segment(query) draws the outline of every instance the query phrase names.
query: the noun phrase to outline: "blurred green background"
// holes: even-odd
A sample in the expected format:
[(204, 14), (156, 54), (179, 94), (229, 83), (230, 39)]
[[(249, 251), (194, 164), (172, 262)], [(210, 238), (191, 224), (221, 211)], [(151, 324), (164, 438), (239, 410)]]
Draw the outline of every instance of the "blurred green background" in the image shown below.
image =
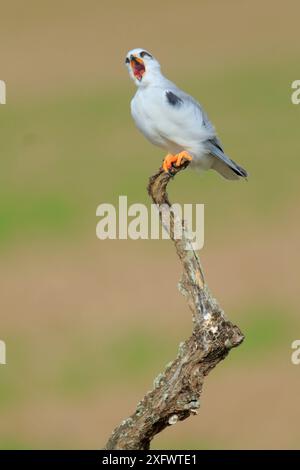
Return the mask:
[(229, 183), (213, 172), (200, 176), (189, 171), (183, 172), (170, 187), (171, 202), (205, 203), (205, 244), (201, 257), (209, 286), (229, 316), (246, 334), (246, 342), (213, 371), (206, 381), (199, 415), (164, 431), (153, 442), (153, 449), (276, 448), (299, 448), (300, 407), (299, 402), (300, 368), (291, 364), (291, 343), (300, 336), (299, 303), (299, 189), (300, 151), (299, 128), (300, 107), (291, 104), (291, 82), (299, 78), (299, 2), (245, 1), (101, 1), (91, 0), (0, 2), (0, 79), (7, 81), (7, 104), (0, 107), (0, 286), (0, 338), (7, 343), (7, 365), (0, 367), (0, 447), (4, 449), (53, 448), (101, 448), (115, 426), (131, 413), (158, 373), (176, 354), (178, 343), (191, 333), (191, 315), (176, 286), (182, 270), (169, 241), (100, 241), (95, 238), (96, 208), (102, 202), (117, 203), (119, 195), (127, 195), (130, 202), (150, 203), (146, 191), (147, 179), (161, 163), (163, 152), (147, 143), (134, 127), (128, 105), (135, 90), (124, 66), (125, 52), (134, 47), (147, 47), (160, 61), (167, 76), (200, 100), (215, 124), (227, 152), (250, 172), (249, 182)]

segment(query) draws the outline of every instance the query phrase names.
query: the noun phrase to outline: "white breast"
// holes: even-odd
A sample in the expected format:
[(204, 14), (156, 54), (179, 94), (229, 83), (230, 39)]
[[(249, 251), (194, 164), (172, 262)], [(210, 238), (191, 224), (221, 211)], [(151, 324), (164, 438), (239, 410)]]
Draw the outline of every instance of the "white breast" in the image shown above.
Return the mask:
[(167, 140), (161, 133), (159, 127), (160, 127), (161, 111), (157, 102), (156, 93), (150, 93), (146, 91), (141, 92), (139, 89), (131, 102), (131, 113), (137, 127), (152, 144), (165, 148), (169, 147)]

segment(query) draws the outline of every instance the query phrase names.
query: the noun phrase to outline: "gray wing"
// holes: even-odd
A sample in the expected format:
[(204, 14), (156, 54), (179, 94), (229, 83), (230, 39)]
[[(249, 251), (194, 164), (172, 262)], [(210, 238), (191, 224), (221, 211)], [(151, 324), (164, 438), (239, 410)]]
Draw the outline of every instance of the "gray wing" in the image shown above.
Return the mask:
[[(247, 171), (240, 166), (226, 155), (223, 149), (220, 141), (217, 136), (213, 125), (209, 119), (208, 116), (200, 104), (191, 96), (187, 94), (178, 88), (174, 84), (170, 84), (173, 85), (167, 90), (166, 95), (168, 101), (170, 105), (175, 107), (180, 106), (185, 102), (189, 103), (196, 107), (198, 111), (202, 116), (203, 124), (212, 135), (211, 138), (204, 142), (208, 151), (211, 155), (219, 160), (229, 167), (229, 169), (233, 171), (236, 176), (241, 177), (248, 177)], [(225, 176), (226, 170), (225, 172), (221, 172), (222, 175), (230, 178), (230, 176)], [(216, 171), (220, 171), (219, 169)]]
[[(223, 149), (222, 145), (218, 137), (215, 135), (214, 137), (206, 141), (205, 144), (208, 149), (212, 155), (226, 164), (237, 176), (244, 177), (248, 177), (247, 171), (244, 169), (229, 157), (225, 153)], [(214, 129), (214, 128), (207, 115), (205, 111), (201, 108), (202, 113), (203, 117), (203, 121), (204, 125), (210, 129)]]
[[(166, 91), (166, 96), (168, 101), (171, 106), (178, 107), (185, 103), (196, 108), (196, 114), (202, 116), (202, 125), (204, 125), (212, 136), (213, 138), (216, 133), (213, 125), (210, 121), (206, 113), (200, 103), (197, 101), (190, 95), (179, 89), (176, 85), (169, 81), (168, 82), (169, 86)], [(219, 140), (215, 137), (217, 142)]]
[(212, 156), (213, 156), (225, 163), (237, 176), (242, 177), (248, 177), (247, 171), (240, 166), (238, 164), (225, 154), (221, 143), (215, 132), (215, 130), (205, 111), (199, 103), (191, 97), (192, 96), (187, 95), (189, 100), (193, 101), (193, 104), (199, 108), (201, 112), (203, 119), (203, 124), (207, 129), (215, 134), (215, 135), (204, 143)]

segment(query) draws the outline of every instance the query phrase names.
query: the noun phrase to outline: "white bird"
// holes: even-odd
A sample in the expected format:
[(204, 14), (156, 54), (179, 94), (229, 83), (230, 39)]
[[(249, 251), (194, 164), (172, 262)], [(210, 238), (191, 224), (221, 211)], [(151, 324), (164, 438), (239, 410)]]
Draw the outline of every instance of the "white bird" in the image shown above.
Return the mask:
[(138, 48), (128, 52), (125, 62), (131, 76), (138, 88), (136, 93), (131, 102), (131, 113), (137, 127), (150, 142), (167, 150), (168, 153), (163, 162), (163, 170), (170, 171), (173, 165), (179, 166), (185, 158), (191, 161), (190, 166), (202, 170), (214, 169), (224, 177), (231, 180), (247, 177), (247, 172), (225, 154), (214, 128), (200, 104), (192, 97), (178, 88), (175, 84), (170, 81), (162, 74), (159, 62), (146, 50)]

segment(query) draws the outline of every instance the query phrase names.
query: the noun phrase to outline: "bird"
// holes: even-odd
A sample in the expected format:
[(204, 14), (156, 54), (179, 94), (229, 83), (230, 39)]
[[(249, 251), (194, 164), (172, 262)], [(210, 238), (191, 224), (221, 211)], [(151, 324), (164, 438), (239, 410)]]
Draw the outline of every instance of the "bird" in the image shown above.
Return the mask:
[(228, 180), (246, 179), (248, 175), (246, 170), (229, 157), (225, 152), (214, 127), (200, 103), (179, 88), (162, 74), (160, 65), (156, 58), (148, 51), (142, 48), (136, 48), (129, 51), (126, 56), (125, 61), (130, 76), (138, 88), (131, 102), (131, 114), (137, 127), (151, 143), (166, 150), (167, 154), (163, 160), (162, 169), (172, 175), (172, 168), (181, 166), (184, 161), (188, 161), (190, 167), (200, 171), (212, 169)]

